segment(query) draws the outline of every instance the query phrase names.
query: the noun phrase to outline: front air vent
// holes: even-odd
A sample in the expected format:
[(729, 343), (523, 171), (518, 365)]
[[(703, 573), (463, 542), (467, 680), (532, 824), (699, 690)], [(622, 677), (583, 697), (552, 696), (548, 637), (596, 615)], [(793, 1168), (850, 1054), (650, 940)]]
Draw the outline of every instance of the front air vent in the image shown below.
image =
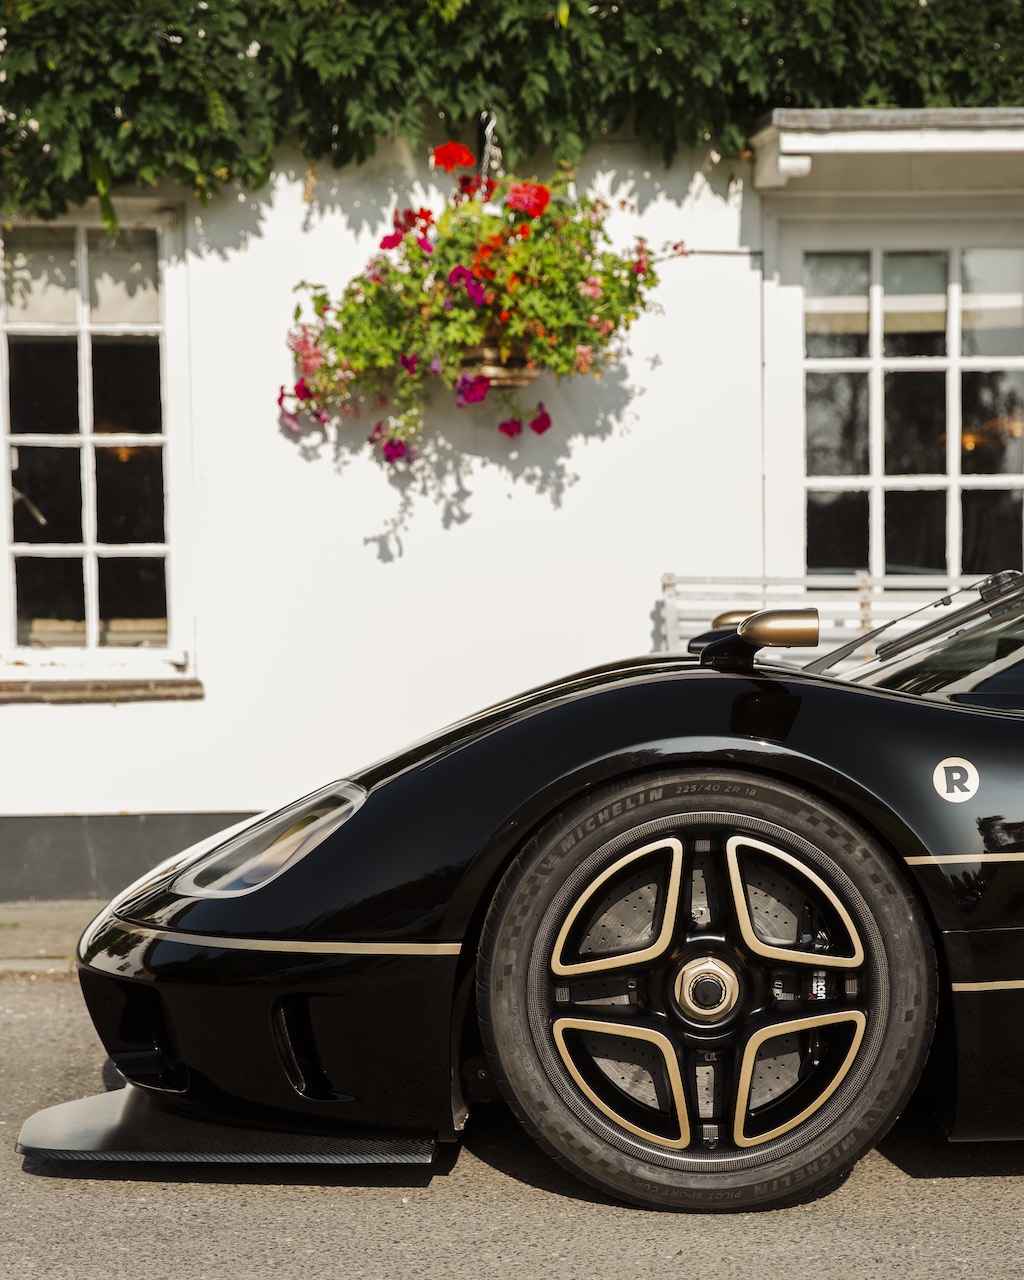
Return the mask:
[(115, 1067), (132, 1083), (159, 1091), (181, 1093), (188, 1088), (189, 1079), (169, 1013), (158, 992), (148, 985), (102, 975), (83, 968), (79, 975), (85, 1000), (97, 1031)]

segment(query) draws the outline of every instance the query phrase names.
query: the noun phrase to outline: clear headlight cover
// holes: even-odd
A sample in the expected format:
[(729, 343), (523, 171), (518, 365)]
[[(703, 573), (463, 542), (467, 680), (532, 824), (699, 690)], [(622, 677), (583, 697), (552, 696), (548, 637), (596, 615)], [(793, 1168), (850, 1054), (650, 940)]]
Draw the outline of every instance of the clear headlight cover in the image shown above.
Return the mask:
[(173, 883), (172, 891), (191, 897), (232, 897), (251, 893), (264, 886), (297, 862), (340, 827), (364, 802), (367, 793), (356, 784), (347, 781), (332, 783), (257, 822), (219, 845), (208, 855), (190, 864)]

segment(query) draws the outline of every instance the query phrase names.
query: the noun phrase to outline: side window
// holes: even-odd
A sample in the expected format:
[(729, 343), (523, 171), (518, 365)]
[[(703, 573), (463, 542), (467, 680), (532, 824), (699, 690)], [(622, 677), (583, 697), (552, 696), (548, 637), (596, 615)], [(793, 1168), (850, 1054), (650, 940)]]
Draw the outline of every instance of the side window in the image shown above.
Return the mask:
[(806, 568), (809, 573), (865, 570), (876, 576), (912, 574), (975, 575), (1022, 565), (1024, 490), (1024, 248), (948, 243), (918, 250), (875, 244), (803, 253)]
[(129, 651), (169, 651), (173, 621), (168, 594), (170, 548), (167, 539), (168, 436), (165, 419), (164, 333), (158, 230), (126, 230), (114, 241), (98, 228), (62, 225), (12, 228), (0, 233), (3, 267), (0, 349), (0, 424), (9, 466), (1, 489), (6, 607), (0, 607), (0, 657), (21, 662), (96, 659), (101, 663)]

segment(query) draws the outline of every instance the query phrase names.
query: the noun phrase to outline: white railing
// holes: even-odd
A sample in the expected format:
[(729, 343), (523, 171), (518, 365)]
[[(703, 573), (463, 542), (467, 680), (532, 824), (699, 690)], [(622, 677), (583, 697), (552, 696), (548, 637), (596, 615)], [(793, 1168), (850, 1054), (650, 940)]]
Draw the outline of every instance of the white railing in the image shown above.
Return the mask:
[[(753, 611), (776, 608), (818, 608), (822, 639), (817, 649), (794, 651), (790, 657), (799, 657), (801, 664), (867, 633), (975, 580), (941, 575), (908, 575), (873, 577), (865, 573), (787, 578), (718, 578), (665, 574), (662, 580), (662, 647), (669, 651), (685, 651), (690, 639), (709, 629), (714, 617), (731, 610)], [(894, 638), (915, 624), (897, 624), (886, 632), (886, 639)], [(871, 656), (870, 649), (857, 655), (859, 659)]]

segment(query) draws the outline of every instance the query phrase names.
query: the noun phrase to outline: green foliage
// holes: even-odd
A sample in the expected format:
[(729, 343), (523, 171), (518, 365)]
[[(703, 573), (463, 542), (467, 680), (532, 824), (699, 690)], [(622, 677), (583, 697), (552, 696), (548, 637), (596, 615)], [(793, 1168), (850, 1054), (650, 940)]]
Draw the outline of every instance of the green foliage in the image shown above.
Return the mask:
[(964, 107), (1024, 105), (1024, 0), (860, 0), (617, 0), (388, 0), (128, 0), (125, 5), (101, 5), (94, 0), (0, 0), (0, 208), (47, 218), (95, 193), (103, 199), (125, 183), (153, 184), (166, 175), (205, 196), (227, 181), (255, 187), (268, 175), (273, 148), (285, 138), (296, 142), (308, 156), (341, 164), (367, 157), (382, 137), (417, 139), (440, 112), (450, 132), (464, 130), (487, 103), (497, 112), (502, 147), (511, 166), (544, 148), (570, 164), (607, 128), (628, 128), (669, 158), (678, 147), (714, 141), (721, 150), (741, 150), (757, 116), (773, 107)]

